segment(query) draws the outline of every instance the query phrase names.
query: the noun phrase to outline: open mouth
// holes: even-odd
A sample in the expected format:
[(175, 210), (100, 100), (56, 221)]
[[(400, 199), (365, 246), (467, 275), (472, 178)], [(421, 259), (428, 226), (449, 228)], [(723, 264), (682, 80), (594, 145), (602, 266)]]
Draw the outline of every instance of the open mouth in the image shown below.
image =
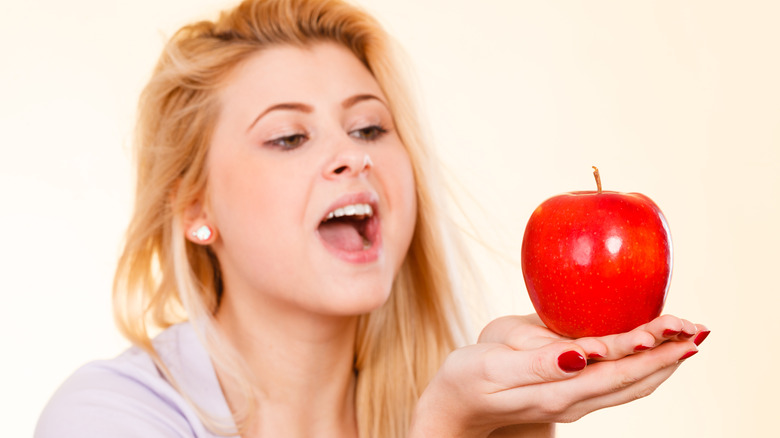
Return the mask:
[(369, 251), (377, 245), (378, 235), (378, 219), (374, 214), (374, 209), (370, 203), (357, 203), (343, 206), (328, 213), (318, 227), (318, 232), (322, 240), (328, 248), (341, 253), (359, 253)]

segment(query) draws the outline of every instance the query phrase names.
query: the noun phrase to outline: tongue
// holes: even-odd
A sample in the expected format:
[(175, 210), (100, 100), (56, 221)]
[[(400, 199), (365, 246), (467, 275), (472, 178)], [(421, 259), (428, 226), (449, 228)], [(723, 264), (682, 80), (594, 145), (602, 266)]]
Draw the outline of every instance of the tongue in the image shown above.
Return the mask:
[(342, 251), (358, 251), (363, 250), (363, 239), (353, 224), (337, 221), (330, 221), (320, 225), (319, 230), (320, 235), (327, 244)]

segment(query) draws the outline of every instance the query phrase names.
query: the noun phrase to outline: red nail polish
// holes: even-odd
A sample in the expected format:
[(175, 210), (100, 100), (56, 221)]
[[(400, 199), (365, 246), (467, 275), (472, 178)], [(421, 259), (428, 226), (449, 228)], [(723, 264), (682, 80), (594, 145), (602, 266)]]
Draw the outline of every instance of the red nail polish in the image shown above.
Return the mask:
[(558, 358), (558, 364), (559, 368), (565, 372), (570, 373), (580, 371), (586, 367), (587, 363), (586, 359), (577, 351), (572, 350), (562, 353)]
[(665, 329), (663, 333), (663, 336), (668, 338), (676, 336), (680, 334), (682, 332), (669, 329)]
[(680, 335), (678, 335), (682, 338), (687, 339), (693, 337), (694, 335), (693, 333), (689, 333), (682, 331)]
[(648, 350), (651, 348), (651, 347), (643, 345), (639, 345), (634, 348), (634, 351), (637, 352)]
[(602, 359), (605, 357), (597, 353), (592, 353), (588, 355), (589, 360), (590, 359)]
[(681, 361), (684, 360), (698, 353), (698, 350), (691, 350), (693, 351), (689, 351), (683, 355), (680, 359), (677, 360)]
[(700, 332), (695, 339), (694, 342), (697, 346), (701, 344), (708, 336), (710, 333), (709, 329), (704, 331)]

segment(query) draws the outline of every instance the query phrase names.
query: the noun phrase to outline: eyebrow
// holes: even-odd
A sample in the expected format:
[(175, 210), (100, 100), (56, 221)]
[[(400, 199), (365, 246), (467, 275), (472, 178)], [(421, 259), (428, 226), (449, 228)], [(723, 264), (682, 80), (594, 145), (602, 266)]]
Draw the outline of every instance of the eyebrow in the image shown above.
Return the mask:
[[(312, 113), (315, 109), (311, 106), (303, 103), (291, 102), (286, 102), (273, 105), (269, 107), (259, 114), (249, 126), (247, 131), (251, 130), (254, 125), (264, 116), (271, 112), (280, 110), (297, 111), (305, 113)], [(387, 105), (383, 100), (376, 96), (371, 94), (357, 94), (346, 99), (341, 103), (342, 108), (347, 109), (361, 102), (368, 100), (375, 100), (387, 107)]]
[(383, 105), (387, 107), (387, 104), (383, 100), (376, 96), (371, 94), (360, 94), (348, 98), (342, 102), (342, 107), (345, 109), (349, 108), (355, 105), (360, 102), (368, 100), (376, 100), (383, 104)]
[(251, 130), (254, 125), (263, 117), (269, 113), (275, 111), (282, 110), (297, 111), (305, 113), (310, 113), (314, 111), (312, 106), (301, 103), (297, 103), (291, 102), (289, 103), (281, 103), (273, 105), (269, 107), (259, 114), (252, 123), (248, 127), (247, 131)]

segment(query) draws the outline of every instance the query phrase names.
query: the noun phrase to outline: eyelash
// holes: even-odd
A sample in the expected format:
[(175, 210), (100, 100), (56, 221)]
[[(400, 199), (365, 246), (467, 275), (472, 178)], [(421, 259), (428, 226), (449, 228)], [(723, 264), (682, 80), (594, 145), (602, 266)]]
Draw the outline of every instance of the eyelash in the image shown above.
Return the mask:
[[(370, 142), (377, 141), (389, 131), (380, 125), (370, 125), (350, 132), (350, 136), (351, 136), (363, 141)], [(364, 135), (368, 132), (368, 135)]]
[(290, 135), (287, 135), (275, 138), (264, 143), (268, 146), (277, 147), (283, 150), (292, 150), (298, 147), (308, 140), (308, 136), (304, 134), (294, 134)]
[[(296, 133), (298, 134), (287, 135), (271, 139), (265, 143), (267, 146), (276, 147), (286, 151), (290, 151), (299, 147), (309, 139), (307, 134)], [(373, 142), (377, 141), (389, 131), (380, 125), (369, 125), (349, 132), (350, 136), (360, 141), (369, 142)]]

